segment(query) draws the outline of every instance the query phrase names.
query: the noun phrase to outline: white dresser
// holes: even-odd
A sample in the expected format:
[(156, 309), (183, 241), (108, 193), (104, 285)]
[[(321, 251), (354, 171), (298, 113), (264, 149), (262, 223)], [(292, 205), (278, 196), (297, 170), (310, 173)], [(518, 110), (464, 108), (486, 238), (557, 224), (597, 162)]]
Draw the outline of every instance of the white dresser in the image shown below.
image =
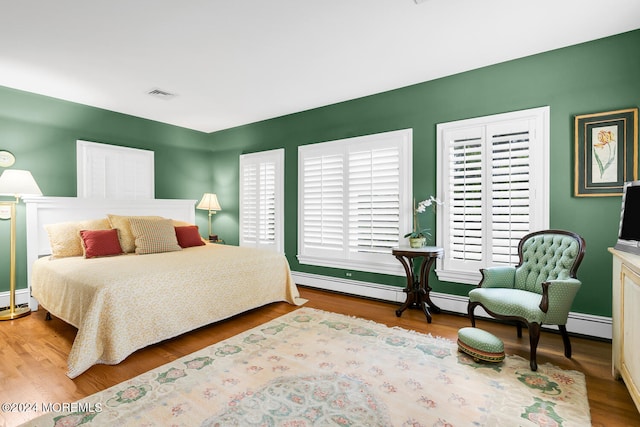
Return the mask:
[(612, 318), (613, 322), (612, 361), (614, 378), (622, 378), (630, 393), (638, 409), (640, 410), (640, 281), (640, 256), (610, 248), (609, 249), (613, 256), (613, 272), (612, 276), (613, 296)]

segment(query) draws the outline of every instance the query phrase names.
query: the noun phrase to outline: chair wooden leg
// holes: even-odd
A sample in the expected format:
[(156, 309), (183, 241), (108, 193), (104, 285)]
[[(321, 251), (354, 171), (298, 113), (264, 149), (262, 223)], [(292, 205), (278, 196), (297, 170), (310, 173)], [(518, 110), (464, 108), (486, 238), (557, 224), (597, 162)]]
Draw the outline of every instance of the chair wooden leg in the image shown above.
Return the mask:
[(478, 303), (471, 303), (471, 301), (468, 305), (468, 316), (471, 322), (471, 326), (474, 327), (475, 327), (475, 318), (474, 311)]
[(559, 330), (560, 330), (564, 345), (565, 353), (566, 358), (571, 358), (572, 352), (571, 345), (567, 331), (565, 325), (558, 325)]
[(517, 337), (520, 338), (522, 338), (522, 324), (520, 322), (516, 322), (517, 333)]
[(537, 346), (539, 341), (540, 333), (540, 324), (536, 323), (528, 324), (530, 343), (530, 367), (532, 371), (537, 371), (537, 363), (536, 359), (537, 351)]

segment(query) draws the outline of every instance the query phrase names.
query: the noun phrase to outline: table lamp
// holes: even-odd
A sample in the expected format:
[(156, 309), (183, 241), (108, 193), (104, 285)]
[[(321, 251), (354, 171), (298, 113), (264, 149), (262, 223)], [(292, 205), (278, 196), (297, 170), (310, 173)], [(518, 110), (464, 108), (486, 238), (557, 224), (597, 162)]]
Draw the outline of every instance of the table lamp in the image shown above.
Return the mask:
[(218, 236), (212, 234), (212, 230), (211, 219), (212, 215), (221, 210), (221, 208), (217, 198), (217, 195), (212, 193), (205, 193), (196, 208), (204, 210), (208, 210), (209, 229), (208, 230), (209, 240), (213, 242), (218, 240)]

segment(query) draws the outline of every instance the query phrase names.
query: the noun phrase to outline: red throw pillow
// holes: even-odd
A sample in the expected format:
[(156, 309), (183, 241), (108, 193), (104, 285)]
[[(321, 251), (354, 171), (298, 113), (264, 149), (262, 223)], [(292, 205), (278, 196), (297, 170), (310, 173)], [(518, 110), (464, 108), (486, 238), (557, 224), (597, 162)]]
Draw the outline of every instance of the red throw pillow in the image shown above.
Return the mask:
[(178, 242), (179, 246), (183, 248), (205, 245), (199, 233), (198, 228), (195, 224), (191, 226), (181, 226), (175, 227), (176, 235)]
[(89, 258), (106, 256), (119, 255), (123, 254), (123, 252), (119, 241), (117, 229), (108, 229), (104, 230), (81, 230), (80, 234), (84, 251), (84, 257)]

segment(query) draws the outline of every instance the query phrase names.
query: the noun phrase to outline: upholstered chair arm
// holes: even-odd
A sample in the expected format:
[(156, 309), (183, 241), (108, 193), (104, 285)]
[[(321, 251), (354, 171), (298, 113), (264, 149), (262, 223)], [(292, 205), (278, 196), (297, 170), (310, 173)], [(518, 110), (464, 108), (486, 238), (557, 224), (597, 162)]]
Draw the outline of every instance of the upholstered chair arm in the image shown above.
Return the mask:
[(498, 267), (494, 267), (479, 269), (482, 275), (482, 279), (477, 287), (490, 288), (513, 288), (514, 286), (515, 274), (516, 270), (515, 266), (500, 266)]
[(568, 279), (557, 279), (548, 281), (542, 283), (542, 298), (539, 308), (546, 313), (545, 323), (550, 324), (557, 324), (562, 325), (566, 324), (567, 317), (574, 299), (581, 285), (581, 281), (573, 277)]

